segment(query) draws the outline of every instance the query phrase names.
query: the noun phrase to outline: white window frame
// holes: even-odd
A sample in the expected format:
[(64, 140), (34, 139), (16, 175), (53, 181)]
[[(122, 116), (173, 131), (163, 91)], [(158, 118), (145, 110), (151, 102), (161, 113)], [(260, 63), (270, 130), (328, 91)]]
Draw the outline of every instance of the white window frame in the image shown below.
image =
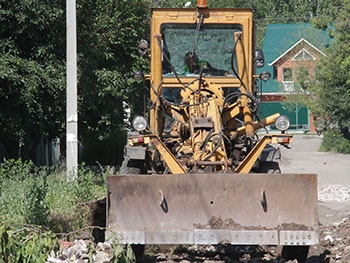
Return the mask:
[[(304, 48), (300, 50), (292, 59), (294, 61), (309, 60), (316, 60), (316, 58), (309, 52)], [(306, 53), (312, 58), (308, 59), (305, 59), (305, 53)], [(302, 55), (302, 59), (296, 58), (302, 53), (303, 53)]]

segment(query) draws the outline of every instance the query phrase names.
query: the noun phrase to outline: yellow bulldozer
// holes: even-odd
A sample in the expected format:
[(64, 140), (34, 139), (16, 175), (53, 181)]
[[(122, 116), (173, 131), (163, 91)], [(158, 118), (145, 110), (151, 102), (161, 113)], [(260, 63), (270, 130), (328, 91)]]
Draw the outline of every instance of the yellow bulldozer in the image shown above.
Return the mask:
[[(279, 153), (277, 145), (289, 146), (293, 138), (287, 131), (290, 123), (288, 118), (277, 113), (264, 119), (258, 117), (258, 90), (259, 82), (268, 80), (269, 76), (266, 72), (256, 75), (255, 69), (264, 65), (263, 52), (255, 47), (253, 13), (251, 9), (226, 8), (209, 8), (206, 1), (198, 1), (196, 8), (157, 8), (152, 10), (150, 41), (141, 41), (139, 51), (150, 59), (150, 75), (138, 72), (135, 77), (143, 81), (149, 92), (149, 108), (144, 116), (137, 116), (132, 123), (135, 130), (129, 133), (120, 174), (107, 178), (107, 237), (116, 239), (121, 243), (142, 249), (146, 244), (197, 244), (201, 245), (224, 243), (235, 245), (276, 245), (282, 247), (282, 256), (287, 259), (306, 260), (309, 246), (318, 243), (317, 194), (317, 176), (313, 174), (284, 174), (280, 172), (278, 161)], [(275, 128), (275, 133), (267, 132), (267, 126)], [(139, 262), (142, 257), (136, 255)]]

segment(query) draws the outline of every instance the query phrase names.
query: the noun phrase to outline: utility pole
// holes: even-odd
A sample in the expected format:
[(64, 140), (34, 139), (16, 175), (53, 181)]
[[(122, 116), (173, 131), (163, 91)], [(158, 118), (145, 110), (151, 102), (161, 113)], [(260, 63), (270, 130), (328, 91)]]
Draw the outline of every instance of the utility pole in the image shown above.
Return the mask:
[(77, 179), (78, 171), (78, 122), (77, 99), (77, 45), (76, 22), (76, 0), (66, 0), (66, 34), (67, 38), (66, 47), (66, 61), (66, 78), (67, 82), (66, 93), (66, 157), (67, 181), (73, 181)]

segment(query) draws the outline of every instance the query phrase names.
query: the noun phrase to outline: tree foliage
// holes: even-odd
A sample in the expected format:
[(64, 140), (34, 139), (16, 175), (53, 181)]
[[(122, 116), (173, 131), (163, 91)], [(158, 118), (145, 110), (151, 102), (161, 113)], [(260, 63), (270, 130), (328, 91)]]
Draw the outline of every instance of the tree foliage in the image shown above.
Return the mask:
[[(0, 141), (4, 145), (9, 157), (35, 159), (35, 148), (42, 136), (50, 139), (57, 137), (65, 138), (65, 103), (66, 99), (65, 82), (66, 37), (65, 20), (65, 2), (41, 0), (7, 1), (1, 0), (0, 5), (0, 83), (1, 87), (0, 94)], [(137, 42), (148, 34), (147, 26), (150, 2), (146, 1), (127, 1), (123, 0), (93, 1), (78, 1), (77, 9), (79, 92), (79, 139), (83, 142), (111, 137), (122, 130), (124, 116), (123, 101), (128, 101), (128, 97), (140, 88), (132, 80), (133, 72), (138, 68), (142, 68), (137, 52)]]
[(315, 19), (314, 22), (317, 26), (324, 28), (328, 25), (331, 35), (335, 37), (335, 42), (326, 52), (327, 56), (321, 60), (317, 74), (317, 79), (312, 88), (312, 92), (316, 99), (316, 103), (311, 104), (311, 110), (316, 116), (328, 121), (330, 125), (341, 127), (350, 124), (350, 50), (350, 21), (348, 15), (350, 11), (350, 5), (349, 1), (343, 0), (339, 0), (330, 5), (327, 12), (321, 17), (324, 19)]
[(47, 256), (57, 245), (57, 239), (52, 232), (46, 230), (36, 226), (32, 225), (11, 225), (6, 222), (0, 222), (0, 262), (12, 263), (25, 262), (38, 262), (36, 263), (43, 262), (42, 263), (46, 262)]
[(137, 50), (138, 42), (143, 38), (147, 37), (148, 33), (149, 4), (145, 1), (136, 1), (116, 0), (104, 1), (100, 0), (95, 2), (87, 1), (82, 1), (78, 7), (78, 45), (80, 76), (79, 94), (81, 98), (79, 106), (80, 112), (80, 129), (83, 142), (90, 139), (98, 138), (102, 140), (112, 135), (124, 128), (123, 121), (125, 118), (125, 113), (123, 107), (123, 102), (127, 102), (129, 97), (133, 97), (136, 92), (130, 89), (133, 82), (133, 74), (137, 69), (142, 68), (141, 61), (138, 55)]
[[(134, 72), (143, 68), (145, 63), (138, 55), (137, 48), (139, 41), (144, 38), (148, 39), (148, 25), (150, 10), (149, 1), (103, 0), (96, 1), (80, 1), (77, 10), (78, 49), (79, 81), (79, 140), (84, 146), (82, 156), (88, 162), (112, 163), (120, 162), (122, 157), (122, 151), (125, 141), (124, 136), (126, 125), (124, 121), (127, 117), (124, 109), (126, 104), (140, 105), (141, 97), (142, 86), (137, 84), (133, 79)], [(99, 148), (108, 153), (111, 158), (98, 158), (104, 155), (95, 156)], [(105, 148), (106, 143), (112, 147)], [(93, 158), (89, 152), (93, 153)]]
[[(49, 139), (57, 137), (64, 139), (65, 133), (65, 103), (66, 99), (65, 84), (66, 35), (65, 2), (56, 0), (24, 0), (19, 2), (14, 0), (0, 0), (0, 126), (0, 141), (5, 147), (10, 157), (21, 157), (25, 159), (35, 159), (34, 149), (42, 137)], [(125, 143), (122, 137), (125, 127), (125, 112), (123, 106), (127, 102), (132, 110), (132, 114), (142, 112), (144, 91), (142, 86), (132, 79), (135, 70), (148, 71), (148, 61), (139, 57), (137, 53), (137, 46), (140, 39), (149, 39), (149, 21), (151, 7), (195, 7), (198, 1), (166, 0), (100, 0), (94, 1), (82, 0), (77, 2), (78, 55), (79, 139), (84, 145), (100, 141), (105, 144), (112, 138), (118, 138), (121, 144)], [(247, 0), (222, 0), (214, 1), (208, 0), (209, 7), (244, 7), (253, 8), (255, 17), (259, 30), (260, 42), (263, 35), (263, 29), (266, 23), (307, 21), (311, 18), (320, 18), (323, 26), (338, 12), (346, 14), (342, 9), (329, 9), (330, 0), (315, 1)], [(342, 28), (338, 28), (339, 43), (344, 42), (344, 47), (339, 46), (339, 54), (334, 50), (334, 57), (330, 55), (324, 65), (329, 65), (328, 69), (337, 72), (337, 65), (332, 70), (329, 61), (341, 63), (342, 67), (339, 72), (348, 72), (348, 60), (342, 60), (342, 55), (348, 47), (343, 39), (347, 37), (345, 20)], [(320, 67), (321, 80), (319, 85), (326, 82), (326, 76), (330, 76), (325, 67)], [(347, 81), (334, 75), (330, 84), (334, 86)], [(336, 112), (340, 120), (348, 117)], [(343, 0), (344, 11), (348, 4)], [(340, 102), (338, 98), (333, 104)], [(344, 79), (347, 74), (342, 74)], [(337, 90), (330, 95), (335, 95)], [(327, 94), (323, 93), (326, 99)]]
[(33, 157), (32, 148), (42, 135), (52, 138), (62, 132), (64, 116), (61, 115), (64, 107), (64, 60), (65, 55), (64, 42), (64, 9), (61, 1), (54, 0), (45, 6), (45, 1), (26, 0), (21, 2), (15, 1), (0, 1), (0, 8), (0, 97), (0, 124), (2, 128), (0, 132), (0, 139), (9, 152), (10, 156), (16, 156), (20, 155), (29, 158)]

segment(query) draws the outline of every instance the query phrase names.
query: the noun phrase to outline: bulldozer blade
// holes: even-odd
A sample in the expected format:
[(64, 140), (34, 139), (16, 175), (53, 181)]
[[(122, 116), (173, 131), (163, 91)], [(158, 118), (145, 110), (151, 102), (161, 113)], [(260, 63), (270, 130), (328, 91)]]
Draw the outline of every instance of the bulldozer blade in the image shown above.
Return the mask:
[(111, 176), (107, 178), (108, 197), (107, 202), (107, 238), (117, 238), (120, 243), (139, 244), (216, 244), (222, 242), (231, 244), (282, 245), (313, 245), (318, 243), (317, 196), (317, 176), (313, 174), (238, 174), (218, 173), (211, 174), (144, 175), (125, 175)]

